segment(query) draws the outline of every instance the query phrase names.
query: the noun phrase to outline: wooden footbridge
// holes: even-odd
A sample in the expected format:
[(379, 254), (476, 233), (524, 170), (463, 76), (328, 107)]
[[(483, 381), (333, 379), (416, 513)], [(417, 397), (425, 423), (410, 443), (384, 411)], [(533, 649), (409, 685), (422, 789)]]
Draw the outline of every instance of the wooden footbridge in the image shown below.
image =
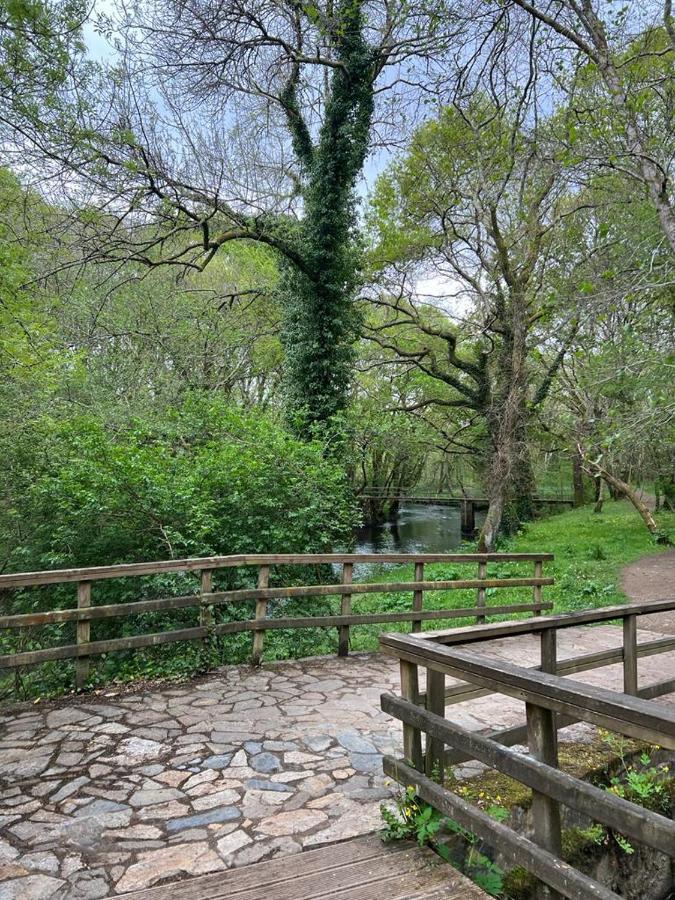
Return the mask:
[[(99, 656), (180, 641), (221, 641), (224, 654), (228, 635), (251, 632), (253, 665), (220, 669), (204, 683), (149, 688), (127, 695), (115, 688), (78, 696), (65, 705), (31, 704), (0, 713), (0, 896), (12, 900), (30, 896), (71, 900), (96, 887), (96, 895), (144, 900), (321, 900), (473, 900), (485, 894), (429, 850), (406, 844), (384, 845), (369, 833), (377, 828), (379, 801), (389, 795), (381, 770), (486, 842), (502, 861), (523, 866), (539, 879), (543, 889), (570, 898), (617, 900), (618, 894), (578, 871), (561, 857), (561, 809), (566, 807), (659, 852), (674, 855), (674, 822), (559, 770), (557, 752), (558, 731), (578, 721), (675, 750), (675, 714), (660, 698), (675, 692), (675, 637), (638, 630), (640, 615), (675, 609), (674, 599), (552, 616), (542, 591), (554, 581), (543, 573), (549, 554), (299, 555), (219, 557), (5, 575), (0, 577), (1, 675), (59, 660), (73, 660), (76, 685), (83, 686)], [(523, 835), (495, 820), (442, 783), (442, 771), (474, 759), (533, 790), (534, 834)], [(266, 633), (318, 627), (336, 629), (338, 659), (264, 664)], [(138, 584), (160, 573), (164, 592), (173, 574), (175, 594), (119, 603), (107, 603), (105, 586), (122, 577)], [(381, 633), (381, 655), (349, 655), (351, 628), (410, 623), (411, 633)], [(353, 582), (353, 565), (373, 561), (410, 566), (411, 577), (384, 583)], [(287, 613), (289, 599), (332, 598), (333, 612), (300, 616)], [(410, 607), (392, 612), (372, 609), (381, 594), (408, 596)], [(435, 563), (468, 566), (467, 578), (434, 580)], [(475, 625), (423, 632), (423, 623), (474, 617)], [(315, 567), (319, 583), (297, 585), (299, 567)], [(15, 591), (32, 604), (30, 614), (11, 610)], [(130, 635), (114, 624), (129, 617), (140, 633)], [(54, 608), (71, 588), (77, 606)], [(152, 630), (152, 614), (160, 613), (163, 630)], [(325, 580), (327, 564), (340, 581)], [(589, 672), (587, 683), (569, 677)]]
[[(389, 487), (367, 487), (358, 492), (359, 499), (365, 503), (386, 503), (391, 510), (397, 510), (402, 505), (439, 505), (459, 508), (461, 519), (461, 530), (463, 535), (473, 535), (476, 528), (476, 511), (488, 509), (490, 499), (481, 496), (457, 495), (442, 492), (422, 491), (411, 488), (400, 488), (395, 490)], [(551, 496), (539, 495), (532, 498), (536, 507), (572, 507), (574, 503), (573, 498), (559, 495)]]

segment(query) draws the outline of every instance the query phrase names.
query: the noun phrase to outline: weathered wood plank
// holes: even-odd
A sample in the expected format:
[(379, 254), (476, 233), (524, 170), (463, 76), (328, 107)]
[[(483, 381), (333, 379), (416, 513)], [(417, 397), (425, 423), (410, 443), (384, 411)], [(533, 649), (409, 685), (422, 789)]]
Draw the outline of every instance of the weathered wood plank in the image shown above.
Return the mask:
[(497, 741), (497, 735), (481, 735), (393, 695), (383, 694), (381, 700), (382, 710), (405, 724), (431, 734), (462, 754), (462, 760), (475, 759), (572, 808), (639, 841), (669, 854), (675, 844), (675, 824), (670, 819), (624, 800), (612, 793), (580, 780), (534, 758), (513, 750)]
[(428, 803), (486, 841), (515, 864), (522, 865), (565, 897), (575, 900), (582, 898), (596, 898), (600, 900), (619, 900), (618, 895), (584, 875), (556, 856), (503, 824), (493, 819), (489, 815), (400, 761), (385, 755), (383, 763), (385, 773), (405, 785), (413, 786), (417, 794)]
[(631, 615), (624, 618), (623, 623), (623, 669), (624, 693), (635, 696), (638, 690), (638, 664), (637, 641), (637, 616)]
[(641, 699), (541, 672), (534, 673), (529, 670), (471, 652), (429, 642), (416, 635), (398, 636), (391, 634), (380, 637), (381, 643), (399, 657), (428, 668), (434, 668), (458, 678), (551, 710), (567, 714), (619, 733), (675, 749), (675, 712), (665, 707), (658, 707)]
[[(398, 613), (380, 613), (345, 616), (318, 616), (273, 618), (227, 622), (208, 627), (202, 626), (178, 630), (99, 641), (81, 645), (68, 645), (0, 656), (0, 670), (39, 664), (47, 661), (88, 655), (93, 656), (120, 650), (134, 649), (179, 641), (204, 638), (209, 634), (220, 635), (259, 630), (275, 630), (293, 628), (319, 628), (346, 625), (357, 625), (376, 624), (399, 621), (409, 621), (413, 616), (412, 610)], [(475, 609), (428, 610), (414, 614), (425, 619), (448, 619), (474, 615)], [(494, 607), (494, 615), (531, 610), (532, 605), (525, 604), (506, 607)]]
[[(264, 642), (264, 630), (257, 627), (254, 631), (253, 635), (252, 652), (252, 666), (261, 666)], [(256, 624), (264, 620), (267, 615), (267, 599), (256, 598), (255, 616)], [(269, 585), (269, 578), (270, 568), (266, 565), (259, 566), (258, 579), (258, 587), (265, 590)]]
[(419, 561), (427, 563), (472, 563), (480, 561), (526, 562), (535, 560), (552, 561), (554, 554), (510, 553), (486, 553), (482, 554), (259, 554), (196, 558), (65, 569), (0, 575), (0, 590), (11, 588), (60, 583), (157, 574), (171, 572), (181, 572), (244, 566), (277, 565), (339, 564), (344, 562), (359, 563), (371, 562), (408, 564)]
[[(442, 717), (445, 710), (445, 675), (431, 669), (427, 669), (426, 681), (427, 685), (426, 698), (426, 707), (428, 711)], [(444, 755), (445, 749), (443, 741), (436, 736), (428, 734), (426, 740), (425, 771), (427, 775), (442, 783), (444, 772)]]
[[(505, 746), (527, 743), (527, 728), (526, 723), (504, 729), (494, 730), (482, 736)], [(640, 688), (637, 695), (643, 699), (650, 700), (675, 692), (675, 678), (669, 678)], [(448, 750), (446, 754), (445, 762), (447, 766), (453, 766), (471, 760), (473, 757), (460, 750)], [(560, 729), (581, 721), (573, 716), (557, 715), (556, 720), (557, 728)], [(485, 694), (493, 693), (489, 691)]]
[[(422, 752), (421, 731), (417, 728), (403, 724), (403, 747), (404, 757), (411, 762), (415, 768), (421, 769), (423, 760)], [(403, 698), (413, 705), (418, 704), (419, 683), (418, 667), (402, 660), (400, 666), (400, 675), (401, 691)]]
[(543, 617), (514, 622), (498, 623), (429, 632), (419, 635), (418, 639), (447, 645), (473, 642), (537, 632), (551, 627), (562, 628), (617, 619), (622, 619), (627, 615), (639, 615), (669, 611), (675, 608), (675, 598), (641, 602)]
[[(350, 630), (349, 625), (343, 625), (339, 627), (338, 646), (338, 656), (344, 657), (348, 655), (349, 651), (349, 644)], [(352, 609), (352, 592), (341, 595), (341, 616), (347, 616), (351, 615)], [(342, 567), (342, 583), (345, 585), (351, 585), (353, 580), (353, 564), (349, 563), (344, 563)]]
[[(91, 620), (190, 607), (190, 606), (211, 605), (220, 595), (211, 593), (177, 597), (161, 598), (153, 600), (124, 603), (93, 607), (85, 612), (75, 608), (42, 612), (0, 616), (0, 628), (30, 627), (37, 625), (63, 623), (69, 621)], [(235, 600), (281, 599), (277, 592), (284, 589), (263, 588), (244, 591), (246, 596), (229, 599), (229, 591), (227, 602)], [(487, 615), (498, 615), (502, 613), (529, 611), (534, 610), (532, 604), (525, 603), (486, 607)], [(448, 611), (448, 618), (475, 615), (475, 609), (467, 608), (462, 614), (462, 607), (456, 607), (456, 612)], [(402, 621), (425, 616), (425, 611), (413, 614), (413, 611), (398, 614), (401, 618), (388, 621)], [(542, 609), (552, 609), (553, 603), (542, 604)], [(343, 587), (335, 584), (333, 589)], [(379, 589), (386, 588), (386, 585), (381, 585)], [(300, 593), (292, 596), (305, 596)]]
[(444, 863), (431, 851), (407, 842), (385, 845), (375, 834), (261, 862), (250, 866), (229, 870), (123, 895), (130, 900), (271, 900), (373, 900), (478, 900), (487, 896), (461, 874)]
[[(582, 655), (558, 661), (556, 665), (556, 674), (563, 675), (569, 675), (622, 662), (623, 658), (623, 646), (593, 653)], [(477, 688), (473, 685), (468, 683), (460, 683), (446, 688), (446, 706), (492, 695), (495, 691), (483, 688)], [(675, 636), (639, 643), (637, 649), (637, 657), (654, 655), (675, 649)], [(541, 671), (541, 666), (528, 667), (529, 671)], [(420, 700), (424, 701), (424, 694), (420, 694)], [(637, 695), (645, 697), (640, 690)]]
[[(83, 690), (89, 677), (90, 667), (90, 662), (89, 658), (83, 656), (78, 659), (75, 666), (75, 686), (78, 691)], [(91, 606), (91, 583), (87, 581), (78, 582), (77, 601), (79, 610), (88, 610)], [(91, 625), (90, 626), (91, 619), (88, 617), (78, 620), (76, 631), (76, 639), (78, 644), (88, 644), (90, 641)]]
[[(424, 598), (424, 589), (416, 589), (413, 594), (413, 611), (422, 611)], [(424, 580), (424, 563), (418, 562), (415, 565), (414, 576), (415, 582), (422, 583)], [(422, 619), (418, 617), (412, 619), (412, 631), (416, 633), (422, 631)]]

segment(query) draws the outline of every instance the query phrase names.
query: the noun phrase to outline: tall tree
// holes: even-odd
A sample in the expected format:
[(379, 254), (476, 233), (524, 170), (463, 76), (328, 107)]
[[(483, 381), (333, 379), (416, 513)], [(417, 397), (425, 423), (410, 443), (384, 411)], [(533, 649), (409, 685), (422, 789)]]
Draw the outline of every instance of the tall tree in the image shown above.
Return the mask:
[[(619, 5), (598, 0), (510, 0), (505, 4), (500, 2), (492, 24), (499, 24), (495, 37), (497, 46), (504, 47), (503, 30), (505, 11), (521, 12), (541, 26), (542, 38), (537, 46), (526, 35), (534, 66), (543, 67), (546, 59), (555, 71), (554, 86), (575, 93), (581, 74), (582, 81), (596, 75), (604, 86), (610, 114), (605, 117), (602, 98), (586, 96), (592, 106), (579, 105), (580, 120), (576, 123), (580, 130), (585, 126), (611, 135), (604, 152), (595, 161), (643, 183), (671, 247), (675, 252), (675, 190), (673, 185), (675, 86), (673, 67), (675, 63), (675, 22), (671, 0), (647, 0), (643, 3)], [(542, 39), (547, 30), (553, 39), (549, 42)], [(518, 15), (510, 26), (518, 31)], [(573, 75), (564, 74), (566, 64)], [(569, 52), (565, 61), (565, 46)], [(525, 49), (521, 43), (519, 53)]]
[[(490, 504), (480, 540), (491, 549), (503, 524), (508, 531), (532, 515), (534, 488), (528, 432), (534, 415), (544, 400), (577, 326), (577, 313), (558, 316), (559, 293), (574, 281), (574, 265), (580, 261), (572, 240), (565, 244), (566, 229), (577, 204), (568, 196), (561, 162), (543, 136), (526, 127), (513, 112), (479, 97), (462, 109), (449, 108), (417, 133), (405, 158), (380, 182), (374, 201), (374, 221), (379, 234), (380, 266), (396, 280), (398, 270), (433, 273), (459, 303), (461, 325), (454, 325), (443, 310), (434, 310), (414, 291), (381, 290), (374, 303), (391, 311), (384, 323), (375, 322), (369, 336), (445, 386), (436, 400), (422, 402), (466, 411), (480, 419), (484, 428), (487, 488)], [(399, 336), (417, 333), (416, 346), (403, 346)]]
[[(327, 0), (323, 3), (298, 3), (293, 0), (226, 0), (215, 7), (204, 0), (149, 0), (108, 25), (110, 40), (118, 40), (118, 57), (86, 104), (79, 103), (68, 131), (54, 132), (42, 149), (77, 180), (67, 174), (63, 188), (81, 204), (84, 184), (92, 204), (107, 211), (80, 229), (84, 258), (203, 270), (226, 243), (244, 240), (265, 243), (277, 252), (281, 269), (280, 297), (283, 302), (286, 388), (290, 418), (303, 435), (334, 419), (345, 406), (352, 362), (352, 344), (356, 333), (353, 300), (360, 273), (355, 209), (357, 184), (376, 126), (379, 134), (393, 114), (387, 96), (399, 97), (399, 116), (405, 89), (433, 64), (432, 51), (451, 40), (444, 0), (429, 0), (421, 5), (373, 0)], [(423, 68), (415, 65), (422, 56), (429, 61)]]

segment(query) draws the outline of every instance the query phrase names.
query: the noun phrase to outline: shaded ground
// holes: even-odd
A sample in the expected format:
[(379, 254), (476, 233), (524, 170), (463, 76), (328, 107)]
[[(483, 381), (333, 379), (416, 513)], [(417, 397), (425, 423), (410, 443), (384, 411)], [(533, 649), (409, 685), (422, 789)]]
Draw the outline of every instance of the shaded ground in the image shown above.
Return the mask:
[[(400, 752), (400, 727), (379, 710), (380, 692), (400, 690), (396, 661), (376, 654), (355, 654), (346, 659), (324, 658), (271, 664), (258, 671), (246, 666), (227, 667), (198, 682), (152, 688), (140, 693), (107, 690), (63, 703), (24, 704), (0, 715), (0, 900), (99, 898), (222, 869), (373, 831), (380, 825), (379, 803), (392, 792), (381, 774), (381, 753)], [(473, 730), (512, 725), (524, 720), (523, 703), (495, 695), (452, 707), (452, 719)], [(620, 630), (613, 626), (564, 630), (559, 637), (560, 659), (620, 645)], [(526, 636), (491, 643), (489, 653), (526, 665), (538, 663), (539, 639)], [(675, 668), (675, 652), (640, 660), (641, 683), (658, 681)], [(620, 665), (576, 676), (593, 683), (621, 689)], [(582, 739), (588, 731), (580, 726), (567, 730), (568, 739)]]
[[(624, 570), (622, 578), (622, 589), (631, 600), (641, 602), (675, 597), (675, 549), (645, 557), (627, 566)], [(675, 634), (675, 611), (640, 617), (640, 627), (664, 633)]]

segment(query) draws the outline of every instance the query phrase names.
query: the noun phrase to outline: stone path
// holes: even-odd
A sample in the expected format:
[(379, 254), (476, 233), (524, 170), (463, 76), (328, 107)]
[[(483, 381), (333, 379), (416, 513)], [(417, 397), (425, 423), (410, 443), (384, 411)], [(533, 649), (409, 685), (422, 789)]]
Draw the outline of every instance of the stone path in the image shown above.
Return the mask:
[[(345, 659), (323, 658), (266, 665), (261, 671), (242, 666), (222, 668), (206, 678), (181, 685), (146, 688), (141, 692), (109, 690), (60, 703), (26, 704), (0, 713), (0, 900), (70, 900), (105, 897), (255, 861), (374, 831), (380, 824), (379, 803), (393, 791), (381, 775), (381, 753), (400, 752), (400, 726), (378, 709), (381, 691), (399, 691), (397, 664), (378, 654), (355, 654)], [(514, 725), (524, 720), (523, 703), (494, 695), (453, 707), (452, 719), (472, 729)], [(620, 645), (619, 630), (612, 626), (561, 631), (558, 644), (561, 658)], [(528, 666), (538, 662), (538, 639), (526, 637), (494, 642), (481, 650)], [(640, 660), (641, 683), (659, 680), (675, 668), (675, 652)], [(592, 683), (621, 688), (621, 667), (615, 666), (576, 676)], [(585, 732), (576, 726), (575, 737)]]

